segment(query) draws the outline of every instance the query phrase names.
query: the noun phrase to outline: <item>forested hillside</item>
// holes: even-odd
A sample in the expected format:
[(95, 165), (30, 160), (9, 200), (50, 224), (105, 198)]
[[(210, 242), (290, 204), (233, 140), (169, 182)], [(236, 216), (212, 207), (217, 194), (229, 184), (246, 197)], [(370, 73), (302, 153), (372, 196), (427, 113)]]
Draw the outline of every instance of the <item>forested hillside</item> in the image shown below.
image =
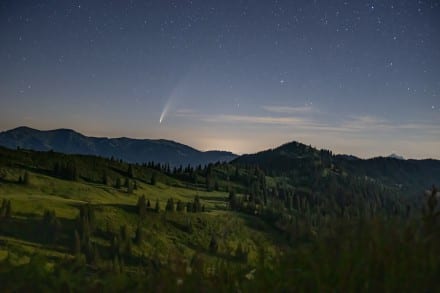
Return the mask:
[(44, 291), (48, 290), (63, 291), (103, 290), (108, 291), (137, 290), (169, 291), (182, 290), (207, 291), (295, 290), (302, 291), (392, 291), (435, 290), (440, 266), (439, 212), (437, 191), (430, 184), (420, 189), (417, 196), (405, 196), (404, 190), (379, 178), (375, 180), (350, 170), (327, 151), (320, 151), (296, 143), (252, 156), (245, 156), (231, 163), (218, 163), (205, 166), (171, 166), (157, 163), (129, 164), (122, 161), (89, 156), (0, 148), (0, 199), (2, 203), (0, 218), (0, 287), (4, 290)]
[(253, 165), (258, 166), (268, 174), (288, 177), (294, 185), (302, 184), (317, 187), (324, 183), (325, 178), (345, 178), (349, 181), (354, 180), (361, 180), (374, 183), (393, 190), (404, 196), (411, 196), (419, 194), (420, 190), (440, 181), (440, 161), (431, 159), (421, 160), (404, 160), (391, 157), (380, 157), (369, 159), (360, 159), (354, 156), (342, 155), (334, 155), (330, 150), (321, 150), (296, 142), (291, 142), (277, 148), (249, 155), (241, 156), (234, 160), (234, 164), (243, 165)]

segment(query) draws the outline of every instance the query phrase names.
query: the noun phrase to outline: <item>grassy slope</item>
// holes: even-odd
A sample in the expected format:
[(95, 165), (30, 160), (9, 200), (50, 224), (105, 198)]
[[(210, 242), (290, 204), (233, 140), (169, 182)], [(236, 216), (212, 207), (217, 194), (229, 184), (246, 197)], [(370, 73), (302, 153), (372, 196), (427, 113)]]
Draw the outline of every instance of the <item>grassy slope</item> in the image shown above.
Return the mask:
[[(22, 263), (29, 259), (26, 256), (38, 251), (52, 257), (59, 258), (70, 255), (69, 239), (57, 246), (47, 246), (40, 243), (31, 235), (38, 225), (45, 210), (54, 210), (64, 227), (73, 227), (73, 222), (78, 214), (78, 206), (88, 202), (97, 207), (97, 225), (103, 230), (108, 229), (117, 232), (122, 224), (127, 226), (129, 232), (132, 237), (139, 222), (135, 207), (138, 197), (144, 194), (153, 207), (158, 199), (161, 206), (161, 213), (147, 212), (147, 218), (142, 225), (146, 236), (143, 244), (133, 248), (134, 255), (150, 257), (154, 256), (164, 260), (172, 254), (185, 255), (189, 260), (196, 251), (200, 252), (210, 259), (229, 259), (240, 241), (249, 251), (249, 262), (257, 262), (257, 251), (266, 248), (268, 258), (274, 257), (276, 251), (274, 244), (274, 231), (260, 220), (226, 210), (226, 192), (209, 192), (193, 188), (178, 187), (185, 185), (171, 178), (161, 178), (161, 182), (153, 186), (145, 182), (150, 175), (146, 174), (138, 175), (137, 188), (132, 194), (127, 194), (125, 190), (85, 180), (73, 181), (64, 180), (47, 175), (45, 171), (36, 172), (37, 168), (22, 168), (20, 159), (16, 158), (15, 164), (4, 164), (1, 168), (4, 177), (0, 187), (0, 199), (11, 199), (15, 225), (19, 225), (21, 229), (10, 228), (9, 235), (0, 236), (0, 258), (7, 256), (6, 251), (17, 258), (16, 263)], [(167, 213), (163, 211), (169, 198), (186, 202), (192, 201), (197, 194), (207, 210), (203, 213)], [(214, 233), (219, 239), (219, 253), (215, 256), (208, 254), (209, 241)], [(29, 172), (31, 184), (27, 186), (15, 183), (25, 169)], [(194, 224), (194, 232), (190, 234), (183, 227), (189, 221)], [(93, 240), (103, 246), (109, 246), (109, 242), (102, 238), (97, 237)], [(93, 167), (85, 166), (89, 173), (102, 167), (99, 163)], [(67, 232), (62, 238), (71, 239)], [(109, 170), (115, 166), (107, 166)], [(127, 168), (122, 164), (121, 169)]]

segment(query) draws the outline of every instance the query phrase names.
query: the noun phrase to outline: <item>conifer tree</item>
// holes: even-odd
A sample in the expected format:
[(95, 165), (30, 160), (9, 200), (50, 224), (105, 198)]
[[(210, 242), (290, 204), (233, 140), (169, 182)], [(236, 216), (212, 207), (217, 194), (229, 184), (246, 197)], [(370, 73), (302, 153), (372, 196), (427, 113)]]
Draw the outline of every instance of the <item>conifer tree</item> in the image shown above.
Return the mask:
[(144, 236), (142, 228), (138, 224), (135, 234), (135, 243), (139, 245), (140, 244), (141, 244), (144, 238)]
[(102, 178), (102, 184), (107, 185), (109, 184), (109, 180), (107, 175), (106, 172), (104, 172)]
[(196, 195), (194, 199), (193, 208), (193, 212), (200, 212), (201, 210), (201, 206), (200, 199), (198, 195)]
[(171, 198), (167, 200), (166, 209), (167, 212), (174, 212), (174, 200)]
[(178, 200), (176, 206), (176, 211), (181, 212), (183, 212), (185, 208), (185, 204), (180, 200)]
[(191, 219), (187, 219), (186, 224), (186, 231), (191, 234), (191, 232), (192, 234), (194, 229), (193, 227)]
[(130, 164), (127, 171), (127, 175), (129, 178), (133, 178), (134, 177), (133, 168), (131, 164)]
[(218, 242), (216, 237), (214, 236), (216, 235), (212, 235), (209, 246), (209, 249), (211, 253), (216, 253), (218, 249)]
[(30, 176), (28, 172), (27, 171), (24, 173), (23, 180), (23, 184), (26, 185), (30, 185), (31, 183)]
[(236, 249), (235, 254), (236, 258), (241, 261), (247, 261), (248, 256), (246, 251), (244, 250), (242, 245), (240, 241)]
[(150, 183), (152, 184), (150, 185), (156, 185), (157, 181), (156, 183), (157, 178), (156, 180), (156, 175), (154, 172), (151, 177)]
[(156, 200), (155, 211), (155, 212), (159, 213), (160, 211), (160, 205), (158, 200)]
[(119, 177), (116, 179), (115, 188), (120, 189), (121, 187), (121, 180)]
[(81, 252), (81, 241), (80, 236), (77, 230), (75, 230), (74, 233), (74, 241), (73, 252), (75, 255), (79, 255)]
[(12, 209), (11, 200), (7, 200), (5, 210), (5, 217), (6, 219), (10, 219), (12, 215)]
[(137, 206), (138, 212), (139, 217), (142, 219), (145, 217), (146, 213), (146, 208), (145, 195), (142, 195), (142, 196), (138, 198)]
[(43, 217), (42, 224), (42, 230), (44, 239), (47, 243), (51, 243), (56, 242), (59, 236), (59, 233), (61, 229), (61, 224), (57, 218), (55, 212), (56, 211), (53, 211), (45, 210)]
[(6, 210), (7, 200), (5, 199), (2, 200), (2, 205), (0, 209), (0, 218), (4, 218), (6, 214)]
[(193, 212), (193, 203), (189, 202), (187, 202), (186, 207), (186, 212), (188, 213)]
[(238, 202), (235, 191), (231, 191), (229, 194), (229, 206), (231, 210), (237, 210), (238, 208)]
[(133, 185), (129, 182), (128, 181), (127, 192), (128, 194), (132, 194), (133, 192)]

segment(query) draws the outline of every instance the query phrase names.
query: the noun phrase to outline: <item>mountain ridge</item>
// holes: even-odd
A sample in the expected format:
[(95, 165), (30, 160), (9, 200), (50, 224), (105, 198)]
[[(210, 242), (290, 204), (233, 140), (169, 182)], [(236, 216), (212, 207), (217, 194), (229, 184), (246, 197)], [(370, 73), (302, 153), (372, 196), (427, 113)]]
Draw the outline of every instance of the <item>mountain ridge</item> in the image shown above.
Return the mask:
[(140, 139), (124, 137), (119, 137), (115, 138), (87, 136), (74, 130), (64, 128), (49, 130), (41, 130), (35, 129), (25, 126), (21, 126), (13, 129), (0, 132), (0, 145), (13, 149), (18, 147), (40, 151), (46, 151), (53, 150), (59, 152), (70, 154), (77, 154), (94, 155), (106, 157), (114, 157), (132, 163), (142, 163), (150, 161), (169, 164), (173, 166), (184, 165), (203, 165), (220, 161), (230, 161), (238, 156), (231, 152), (214, 150), (210, 151), (200, 151), (190, 146), (170, 140), (162, 139)]

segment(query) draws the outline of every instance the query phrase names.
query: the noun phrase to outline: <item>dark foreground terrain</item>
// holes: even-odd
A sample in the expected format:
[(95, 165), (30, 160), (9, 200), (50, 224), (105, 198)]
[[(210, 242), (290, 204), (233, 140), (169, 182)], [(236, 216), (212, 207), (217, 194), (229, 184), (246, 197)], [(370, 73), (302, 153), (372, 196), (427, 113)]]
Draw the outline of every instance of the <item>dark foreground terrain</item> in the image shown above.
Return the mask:
[(227, 292), (268, 291), (354, 291), (437, 292), (440, 273), (440, 235), (439, 196), (432, 184), (440, 182), (439, 161), (407, 161), (390, 158), (380, 158), (366, 161), (338, 156), (303, 145), (294, 143), (262, 153), (241, 157), (230, 163), (220, 163), (203, 166), (171, 166), (152, 163), (128, 164), (118, 160), (82, 155), (68, 155), (52, 152), (0, 149), (0, 288), (1, 292), (90, 291), (223, 291)]

